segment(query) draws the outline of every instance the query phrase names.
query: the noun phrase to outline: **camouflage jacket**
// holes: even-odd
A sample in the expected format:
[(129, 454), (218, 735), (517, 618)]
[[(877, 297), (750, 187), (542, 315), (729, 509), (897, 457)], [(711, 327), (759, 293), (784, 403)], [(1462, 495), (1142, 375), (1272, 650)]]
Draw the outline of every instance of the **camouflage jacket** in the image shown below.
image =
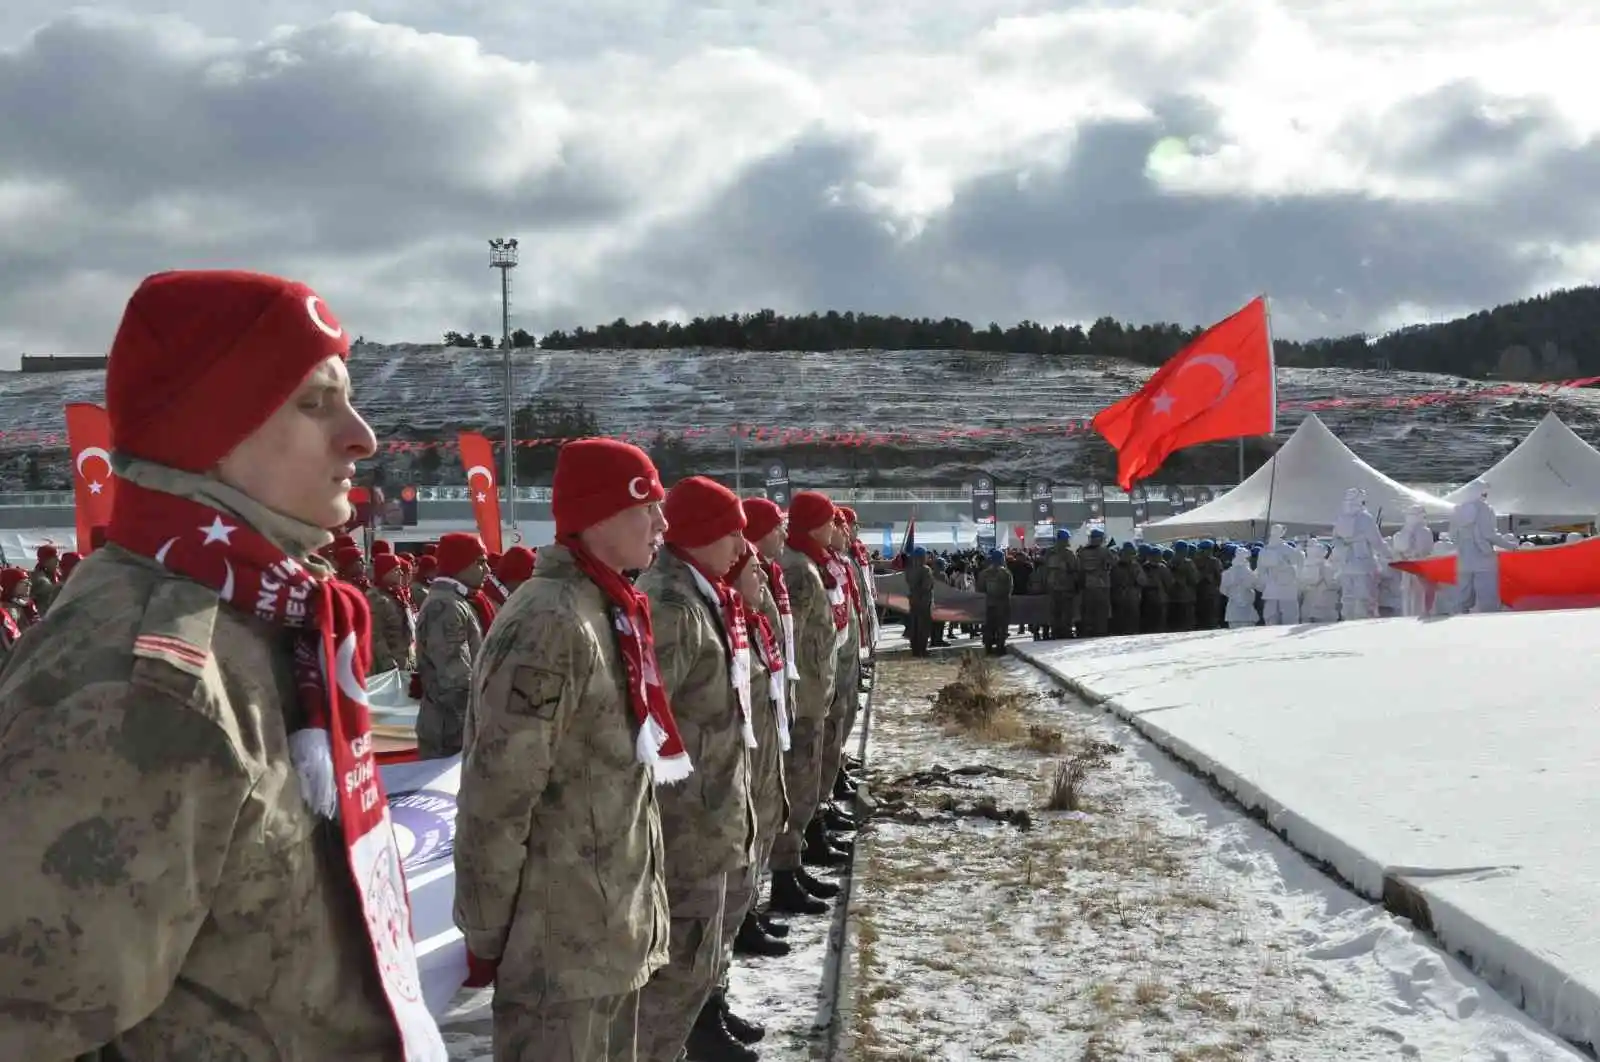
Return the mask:
[(1082, 579), (1078, 556), (1067, 543), (1058, 542), (1050, 551), (1045, 562), (1047, 572), (1046, 585), (1050, 593), (1061, 595), (1075, 594), (1080, 588)]
[(1091, 545), (1083, 546), (1078, 552), (1076, 558), (1081, 571), (1081, 584), (1085, 593), (1094, 592), (1107, 595), (1111, 588), (1111, 570), (1116, 561), (1113, 555), (1104, 545)]
[(1219, 593), (1223, 565), (1213, 550), (1201, 550), (1196, 553), (1192, 561), (1198, 575), (1197, 590), (1200, 594), (1213, 595)]
[(792, 618), (795, 632), (795, 664), (800, 676), (791, 701), (791, 716), (820, 722), (826, 718), (832, 703), (836, 678), (836, 629), (822, 576), (816, 565), (801, 552), (785, 547), (780, 562), (790, 596)]
[(36, 603), (41, 615), (47, 612), (59, 592), (61, 584), (36, 567), (30, 574), (31, 596)]
[(370, 587), (366, 593), (372, 615), (373, 674), (395, 669), (409, 671), (415, 669), (416, 659), (411, 620), (407, 615), (408, 609), (392, 595), (377, 587)]
[(521, 1004), (621, 995), (639, 988), (667, 959), (668, 929), (662, 832), (653, 778), (635, 754), (638, 728), (614, 634), (609, 603), (595, 584), (578, 570), (564, 546), (542, 547), (534, 576), (500, 611), (474, 673), (460, 787), (455, 848), (455, 919), (475, 955), (500, 960), (496, 991)]
[[(751, 701), (757, 745), (751, 756), (751, 779), (752, 799), (756, 809), (758, 837), (771, 841), (785, 826), (790, 811), (775, 705), (771, 696), (769, 672), (762, 666), (759, 654), (751, 650)], [(762, 609), (776, 639), (780, 656), (783, 650), (783, 630), (779, 613), (770, 592), (763, 590)], [(788, 695), (792, 696), (794, 684), (786, 680)]]
[(928, 565), (925, 557), (913, 557), (908, 560), (904, 574), (910, 607), (923, 612), (931, 608), (934, 596), (934, 573)]
[(1194, 565), (1187, 557), (1178, 557), (1171, 567), (1172, 575), (1172, 584), (1168, 592), (1169, 601), (1182, 604), (1196, 602), (1199, 574)]
[(1013, 576), (1009, 569), (1003, 565), (984, 567), (977, 576), (977, 588), (985, 594), (986, 606), (990, 608), (1003, 607), (1009, 608), (1010, 601), (1013, 591)]
[(435, 726), (442, 745), (452, 748), (459, 745), (472, 689), (473, 666), (482, 645), (483, 635), (475, 610), (453, 580), (437, 578), (431, 583), (417, 618), (416, 658), (422, 694), (418, 715), (418, 730)]
[[(315, 818), (302, 799), (286, 736), (301, 725), (289, 644), (279, 629), (219, 602), (216, 593), (112, 544), (84, 559), (37, 634), (21, 641), (0, 675), (0, 785), (8, 810), (0, 822), (0, 1007), (0, 1058), (54, 1060), (96, 1056), (132, 1062), (225, 1058), (242, 1062), (393, 1062), (400, 1048), (376, 971), (338, 826)], [(187, 494), (234, 513), (300, 558), (327, 540), (325, 532), (287, 521), (212, 480), (119, 460), (119, 471), (152, 488)]]
[(751, 795), (751, 751), (745, 744), (737, 698), (730, 678), (728, 650), (719, 615), (701, 592), (688, 565), (669, 551), (663, 551), (637, 585), (650, 598), (657, 658), (667, 697), (695, 771), (684, 783), (662, 788), (659, 799), (666, 850), (666, 876), (670, 882), (693, 883), (749, 865), (754, 856), (755, 811)]

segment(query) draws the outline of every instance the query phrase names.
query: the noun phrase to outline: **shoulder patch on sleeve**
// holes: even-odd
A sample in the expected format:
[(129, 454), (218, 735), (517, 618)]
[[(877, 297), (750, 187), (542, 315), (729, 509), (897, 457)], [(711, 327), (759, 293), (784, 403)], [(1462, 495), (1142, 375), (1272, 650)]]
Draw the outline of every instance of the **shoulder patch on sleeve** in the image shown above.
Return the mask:
[(211, 647), (217, 612), (222, 605), (214, 592), (188, 580), (173, 578), (163, 580), (154, 587), (132, 646), (133, 656), (166, 664), (196, 678), (202, 677), (211, 658)]

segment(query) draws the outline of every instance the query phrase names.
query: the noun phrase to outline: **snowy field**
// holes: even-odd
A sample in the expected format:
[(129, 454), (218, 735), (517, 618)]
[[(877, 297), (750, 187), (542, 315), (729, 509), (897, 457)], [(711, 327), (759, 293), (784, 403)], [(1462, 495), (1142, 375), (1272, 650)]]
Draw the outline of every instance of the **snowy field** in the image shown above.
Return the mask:
[[(852, 990), (845, 1058), (867, 1062), (916, 1059), (1151, 1060), (1515, 1060), (1583, 1057), (1540, 1028), (1405, 923), (1336, 884), (1118, 719), (1084, 705), (1017, 660), (1002, 662), (1003, 683), (1025, 695), (1014, 721), (983, 737), (944, 730), (929, 717), (931, 694), (957, 674), (954, 656), (929, 661), (886, 660), (881, 664), (870, 770), (882, 808), (858, 852)], [(1079, 811), (1041, 811), (1055, 764), (1075, 760), (1086, 767)], [(1038, 726), (1059, 730), (1062, 748), (1045, 755), (1028, 747), (1050, 739)], [(1017, 810), (1028, 811), (1028, 828), (1016, 825)]]
[(1325, 863), (1366, 897), (1387, 899), (1414, 917), (1544, 1025), (1580, 1045), (1600, 1042), (1600, 855), (1593, 840), (1600, 807), (1593, 771), (1600, 730), (1592, 692), (1600, 682), (1600, 612), (1584, 611), (1371, 621), (1073, 643), (1020, 644), (1017, 649), (1097, 700), (1265, 816), (1296, 848)]

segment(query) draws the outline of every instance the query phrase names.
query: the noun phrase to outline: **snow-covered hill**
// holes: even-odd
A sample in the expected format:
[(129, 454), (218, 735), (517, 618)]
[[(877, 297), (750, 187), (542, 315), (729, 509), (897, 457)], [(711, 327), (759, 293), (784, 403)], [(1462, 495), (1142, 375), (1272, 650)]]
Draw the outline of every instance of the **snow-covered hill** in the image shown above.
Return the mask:
[[(1123, 362), (938, 351), (760, 352), (693, 350), (526, 351), (514, 352), (518, 403), (540, 394), (589, 407), (606, 433), (711, 430), (690, 440), (711, 472), (731, 466), (730, 426), (905, 432), (911, 436), (889, 446), (815, 449), (802, 461), (807, 482), (825, 485), (868, 479), (880, 485), (960, 485), (979, 464), (1008, 484), (1039, 474), (1064, 481), (1080, 470), (1085, 437), (1047, 432), (940, 436), (948, 428), (1036, 429), (1086, 417), (1138, 386), (1151, 370)], [(1583, 436), (1600, 440), (1600, 395), (1593, 391), (1542, 392), (1530, 384), (1520, 393), (1407, 408), (1384, 408), (1383, 400), (1438, 393), (1469, 395), (1493, 386), (1449, 376), (1332, 369), (1283, 369), (1279, 373), (1281, 438), (1299, 422), (1306, 402), (1360, 455), (1394, 477), (1410, 482), (1460, 482), (1481, 471), (1516, 443), (1552, 407)], [(462, 428), (491, 428), (501, 421), (501, 356), (498, 352), (405, 344), (358, 346), (351, 362), (360, 403), (382, 438), (410, 438)], [(29, 433), (62, 431), (64, 402), (102, 400), (101, 372), (47, 374), (0, 373), (0, 428), (22, 434), (0, 445), (28, 445)]]

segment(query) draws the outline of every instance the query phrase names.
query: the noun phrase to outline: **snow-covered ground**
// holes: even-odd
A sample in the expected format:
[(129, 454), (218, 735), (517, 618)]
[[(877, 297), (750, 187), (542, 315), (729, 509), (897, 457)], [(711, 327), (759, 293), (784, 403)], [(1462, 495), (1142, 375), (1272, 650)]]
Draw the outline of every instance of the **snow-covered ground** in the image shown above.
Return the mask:
[[(1053, 688), (1038, 672), (1013, 659), (1001, 664), (1005, 683), (1035, 695), (1003, 733), (980, 739), (946, 733), (929, 718), (929, 696), (956, 675), (954, 656), (925, 661), (888, 657), (881, 664), (869, 769), (884, 809), (860, 841), (845, 1057), (862, 1062), (896, 1059), (1128, 1059), (1439, 1060), (1576, 1059), (1581, 1055), (1539, 1027), (1405, 923), (1339, 886), (1120, 721)], [(1088, 769), (1080, 813), (1040, 811), (1052, 766), (1083, 753), (1101, 764)], [(1057, 728), (1065, 748), (1047, 755), (1024, 747), (1031, 725)], [(996, 820), (1027, 809), (1028, 827)]]
[(1582, 1045), (1600, 1042), (1600, 855), (1593, 841), (1600, 800), (1593, 782), (1600, 718), (1591, 701), (1600, 677), (1600, 612), (1590, 610), (1292, 626), (1017, 647), (1109, 707), (1263, 815), (1297, 848), (1326, 863), (1367, 898), (1384, 897), (1426, 922), (1449, 951), (1466, 956), (1496, 987), (1557, 1033)]

